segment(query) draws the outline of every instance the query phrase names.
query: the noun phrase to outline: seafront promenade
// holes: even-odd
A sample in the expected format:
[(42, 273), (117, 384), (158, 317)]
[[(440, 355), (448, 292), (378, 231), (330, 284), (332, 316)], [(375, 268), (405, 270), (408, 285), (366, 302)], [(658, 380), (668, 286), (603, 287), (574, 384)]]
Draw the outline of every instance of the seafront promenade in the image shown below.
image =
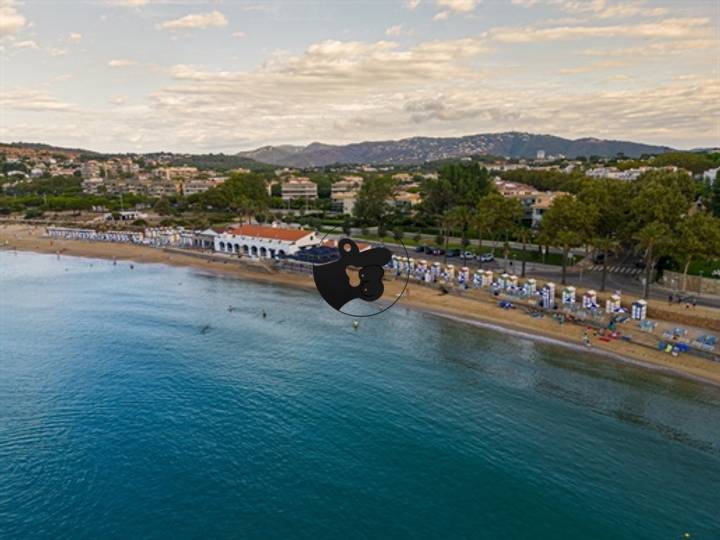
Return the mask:
[[(589, 317), (579, 311), (563, 309), (549, 310), (520, 299), (486, 289), (466, 289), (441, 283), (430, 284), (412, 280), (396, 309), (390, 311), (396, 316), (402, 314), (402, 307), (425, 310), (441, 315), (512, 330), (528, 336), (550, 340), (567, 347), (578, 348), (668, 372), (720, 385), (720, 362), (715, 352), (705, 351), (682, 352), (676, 356), (658, 350), (658, 342), (691, 344), (699, 336), (713, 333), (710, 326), (719, 319), (715, 310), (698, 307), (693, 311), (652, 301), (648, 305), (649, 316), (656, 325), (651, 331), (643, 331), (637, 322), (627, 319), (617, 323), (613, 329), (608, 328), (610, 320), (598, 313)], [(270, 264), (224, 255), (176, 249), (161, 249), (126, 243), (89, 242), (69, 240), (51, 240), (43, 236), (43, 229), (23, 226), (0, 226), (0, 243), (4, 248), (50, 253), (59, 257), (74, 256), (132, 261), (140, 263), (157, 263), (191, 267), (200, 271), (313, 290), (314, 286), (309, 273), (283, 271)], [(403, 291), (404, 281), (389, 271), (386, 286), (386, 299), (394, 298)], [(681, 335), (667, 334), (680, 326), (685, 331)], [(598, 302), (605, 299), (598, 294)]]

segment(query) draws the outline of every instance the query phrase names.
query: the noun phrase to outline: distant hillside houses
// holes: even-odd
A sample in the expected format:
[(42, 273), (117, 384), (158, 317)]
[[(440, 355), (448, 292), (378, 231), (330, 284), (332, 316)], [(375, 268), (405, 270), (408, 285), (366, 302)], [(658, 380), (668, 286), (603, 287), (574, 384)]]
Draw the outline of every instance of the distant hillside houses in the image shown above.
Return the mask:
[[(646, 166), (641, 167), (622, 170), (615, 167), (598, 167), (587, 170), (585, 174), (590, 177), (597, 178), (609, 178), (628, 181), (636, 181), (642, 174), (651, 170), (657, 170), (657, 168)], [(661, 169), (675, 172), (679, 170), (679, 168), (674, 166), (666, 166)]]

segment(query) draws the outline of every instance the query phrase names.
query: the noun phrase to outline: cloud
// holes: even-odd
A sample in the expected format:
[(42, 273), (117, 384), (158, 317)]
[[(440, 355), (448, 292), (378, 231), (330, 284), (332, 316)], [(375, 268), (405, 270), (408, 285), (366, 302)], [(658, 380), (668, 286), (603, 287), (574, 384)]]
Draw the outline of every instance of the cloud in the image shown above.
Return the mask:
[(68, 54), (68, 49), (63, 47), (51, 47), (47, 49), (47, 51), (50, 55), (54, 57), (63, 56), (67, 54)]
[(225, 27), (228, 23), (227, 18), (220, 11), (213, 11), (211, 12), (194, 14), (190, 14), (180, 18), (162, 22), (155, 26), (159, 29), (168, 30), (178, 30), (205, 29), (213, 27)]
[(449, 16), (449, 12), (447, 11), (442, 11), (438, 13), (433, 17), (433, 20), (438, 21), (443, 20), (447, 20)]
[(27, 21), (25, 17), (16, 10), (16, 2), (13, 0), (0, 0), (0, 38), (13, 35), (23, 28), (27, 25)]
[(666, 15), (668, 10), (660, 7), (652, 8), (648, 8), (644, 2), (623, 2), (611, 3), (606, 0), (575, 0), (562, 3), (561, 8), (565, 11), (571, 13), (588, 13), (598, 18), (604, 19), (611, 18), (628, 18), (638, 16), (654, 17)]
[(650, 23), (596, 26), (592, 25), (562, 26), (545, 28), (536, 26), (516, 27), (501, 27), (492, 29), (488, 34), (491, 39), (504, 43), (524, 43), (595, 38), (665, 38), (672, 39), (695, 38), (708, 34), (710, 27), (710, 20), (706, 18), (672, 18)]
[(121, 95), (117, 95), (119, 96), (114, 96), (110, 99), (111, 104), (118, 106), (125, 105), (128, 101), (128, 100), (127, 96)]
[(633, 58), (644, 57), (664, 57), (684, 53), (690, 51), (717, 49), (719, 45), (717, 41), (712, 39), (689, 39), (687, 40), (665, 41), (652, 42), (638, 46), (613, 49), (584, 49), (579, 53), (588, 56), (615, 57), (629, 57)]
[(113, 59), (108, 62), (108, 67), (115, 68), (123, 68), (132, 66), (137, 65), (137, 61), (126, 59)]
[(420, 0), (405, 0), (404, 4), (407, 9), (412, 10), (416, 9), (420, 3)]
[(436, 4), (440, 7), (449, 9), (450, 11), (461, 12), (468, 12), (473, 11), (479, 2), (479, 0), (436, 0)]
[(110, 4), (121, 6), (136, 7), (140, 7), (151, 3), (153, 0), (110, 0)]
[(232, 33), (232, 36), (236, 38), (242, 38), (246, 37), (246, 33), (242, 31), (239, 31)]
[(39, 47), (35, 41), (31, 40), (25, 40), (27, 41), (14, 42), (12, 46), (14, 47), (12, 48), (29, 49), (38, 49)]
[(71, 32), (68, 37), (68, 41), (74, 43), (78, 43), (80, 42), (82, 38), (82, 34), (75, 32)]
[(569, 68), (562, 68), (559, 72), (564, 75), (580, 74), (591, 73), (602, 70), (625, 66), (626, 62), (616, 61), (600, 61), (588, 65)]
[(44, 92), (40, 91), (24, 89), (5, 91), (0, 96), (0, 106), (4, 109), (11, 109), (24, 111), (43, 112), (63, 112), (71, 110), (73, 106), (58, 99)]
[(390, 27), (385, 30), (385, 34), (389, 36), (397, 36), (410, 35), (413, 33), (406, 29), (403, 24), (399, 24)]

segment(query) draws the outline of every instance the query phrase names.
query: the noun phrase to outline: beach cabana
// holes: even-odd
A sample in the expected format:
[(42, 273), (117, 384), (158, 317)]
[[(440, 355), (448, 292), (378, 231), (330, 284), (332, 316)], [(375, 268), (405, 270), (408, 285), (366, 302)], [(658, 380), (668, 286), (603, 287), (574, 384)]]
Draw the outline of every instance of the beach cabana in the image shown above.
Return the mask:
[(527, 294), (533, 295), (536, 291), (536, 280), (532, 278), (531, 278), (526, 281), (526, 282), (525, 286)]
[(631, 318), (635, 320), (639, 320), (641, 321), (647, 319), (647, 301), (641, 299), (632, 303), (631, 310)]
[(555, 285), (553, 282), (549, 282), (543, 287), (541, 294), (543, 303), (543, 307), (547, 309), (555, 309)]
[(576, 291), (575, 287), (568, 286), (563, 289), (562, 296), (562, 304), (574, 304), (576, 300)]
[(590, 309), (594, 309), (598, 307), (597, 300), (597, 294), (595, 290), (589, 289), (591, 290), (587, 290), (583, 296), (583, 308)]
[(606, 313), (611, 314), (621, 309), (621, 298), (618, 294), (614, 294), (606, 300)]
[(492, 285), (494, 278), (493, 272), (491, 270), (487, 270), (483, 272), (481, 285), (484, 287), (488, 287)]

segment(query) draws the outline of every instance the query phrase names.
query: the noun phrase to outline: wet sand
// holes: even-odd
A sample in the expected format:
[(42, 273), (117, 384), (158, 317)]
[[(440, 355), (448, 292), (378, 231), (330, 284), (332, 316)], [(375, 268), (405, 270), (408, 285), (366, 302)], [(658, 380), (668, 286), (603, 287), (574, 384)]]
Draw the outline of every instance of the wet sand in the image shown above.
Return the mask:
[[(686, 354), (675, 357), (656, 350), (654, 346), (660, 338), (657, 334), (651, 335), (638, 331), (636, 322), (619, 325), (618, 331), (631, 336), (635, 343), (618, 340), (601, 341), (590, 332), (591, 348), (585, 347), (582, 340), (585, 327), (567, 323), (560, 325), (549, 316), (538, 319), (532, 318), (520, 309), (503, 310), (497, 307), (497, 298), (484, 291), (469, 291), (458, 294), (442, 294), (436, 289), (410, 282), (407, 290), (398, 303), (398, 307), (403, 306), (424, 311), (455, 320), (519, 336), (540, 340), (587, 353), (596, 353), (608, 358), (720, 386), (720, 363)], [(278, 272), (261, 265), (244, 263), (236, 260), (226, 260), (221, 256), (214, 256), (209, 260), (192, 255), (130, 244), (60, 240), (52, 240), (42, 237), (45, 228), (33, 228), (21, 225), (2, 225), (0, 229), (0, 248), (9, 249), (94, 258), (113, 259), (143, 263), (155, 263), (186, 267), (261, 282), (278, 284), (315, 290), (311, 276), (288, 272)], [(385, 298), (395, 299), (402, 290), (405, 283), (403, 279), (391, 279), (386, 282)]]

